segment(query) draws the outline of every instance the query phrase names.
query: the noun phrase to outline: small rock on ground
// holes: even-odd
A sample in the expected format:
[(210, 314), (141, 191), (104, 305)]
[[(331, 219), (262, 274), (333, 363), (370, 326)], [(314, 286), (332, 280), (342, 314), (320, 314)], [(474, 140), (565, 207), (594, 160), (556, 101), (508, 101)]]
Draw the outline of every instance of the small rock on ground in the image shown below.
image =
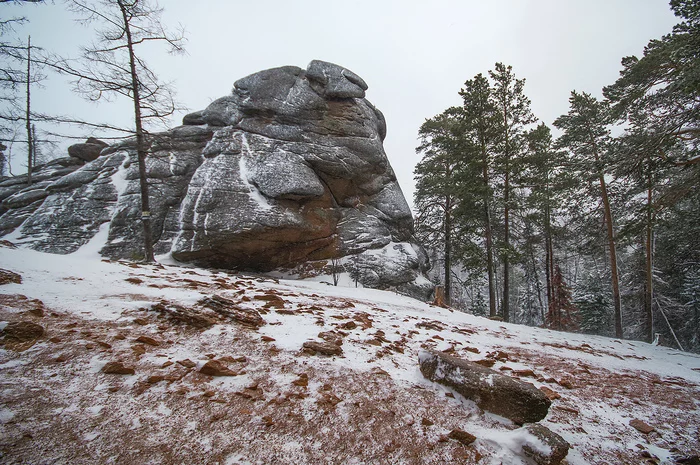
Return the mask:
[(222, 363), (216, 360), (208, 360), (205, 364), (199, 371), (203, 374), (213, 376), (237, 376), (238, 374), (230, 369)]
[(21, 275), (5, 269), (0, 269), (0, 285), (9, 284), (22, 284), (22, 279)]
[(475, 436), (465, 431), (458, 429), (454, 429), (448, 434), (448, 438), (456, 440), (464, 445), (470, 445), (476, 440)]
[(643, 421), (638, 419), (634, 419), (629, 422), (629, 425), (641, 432), (641, 433), (646, 434), (650, 433), (656, 430), (655, 429), (655, 428), (649, 425)]
[(327, 342), (308, 341), (303, 344), (303, 348), (318, 353), (329, 356), (340, 355), (344, 352), (340, 346)]
[(129, 367), (125, 366), (122, 362), (118, 361), (112, 361), (105, 364), (101, 370), (103, 373), (108, 374), (133, 375), (135, 374), (135, 370), (133, 367)]
[(539, 424), (530, 424), (526, 426), (527, 431), (548, 447), (550, 452), (545, 454), (540, 447), (535, 447), (527, 443), (523, 445), (523, 450), (526, 455), (534, 460), (537, 465), (559, 465), (567, 455), (570, 447), (569, 443), (556, 433), (553, 432), (544, 426)]
[(16, 342), (24, 342), (38, 339), (44, 335), (44, 329), (41, 325), (28, 321), (20, 321), (18, 322), (10, 322), (0, 333), (4, 337), (7, 342), (11, 341)]

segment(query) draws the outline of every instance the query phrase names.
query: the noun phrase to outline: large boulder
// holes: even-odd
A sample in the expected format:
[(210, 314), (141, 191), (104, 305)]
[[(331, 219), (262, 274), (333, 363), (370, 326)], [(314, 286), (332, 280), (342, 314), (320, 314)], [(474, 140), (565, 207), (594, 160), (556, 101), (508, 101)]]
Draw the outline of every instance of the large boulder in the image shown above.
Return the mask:
[(428, 379), (451, 388), (466, 398), (474, 401), (481, 409), (507, 418), (517, 424), (533, 423), (544, 419), (548, 413), (551, 402), (542, 391), (536, 388), (533, 384), (521, 381), (472, 362), (435, 351), (421, 351), (419, 355), (420, 372)]
[[(390, 288), (426, 298), (432, 287), (423, 275), (428, 265), (426, 255), (414, 239), (412, 215), (382, 146), (387, 127), (382, 113), (364, 98), (367, 85), (360, 77), (343, 67), (315, 60), (305, 69), (289, 66), (262, 71), (236, 81), (232, 94), (215, 100), (203, 110), (185, 116), (182, 126), (148, 137), (147, 179), (149, 183), (154, 245), (157, 253), (170, 253), (177, 260), (219, 268), (261, 271), (292, 269), (309, 262), (341, 259), (361, 264), (360, 282), (371, 287)], [(20, 226), (14, 233), (35, 249), (70, 254), (91, 239), (102, 241), (101, 254), (111, 258), (136, 258), (141, 255), (142, 232), (138, 174), (134, 138), (100, 149), (99, 156), (78, 170), (41, 188), (14, 193), (3, 205), (8, 212), (0, 217), (0, 233), (7, 233)], [(78, 147), (83, 154), (87, 145), (99, 145), (90, 140)]]
[(75, 144), (68, 147), (68, 152), (71, 157), (77, 158), (86, 162), (93, 161), (99, 156), (101, 151), (109, 145), (103, 141), (90, 137), (83, 143)]

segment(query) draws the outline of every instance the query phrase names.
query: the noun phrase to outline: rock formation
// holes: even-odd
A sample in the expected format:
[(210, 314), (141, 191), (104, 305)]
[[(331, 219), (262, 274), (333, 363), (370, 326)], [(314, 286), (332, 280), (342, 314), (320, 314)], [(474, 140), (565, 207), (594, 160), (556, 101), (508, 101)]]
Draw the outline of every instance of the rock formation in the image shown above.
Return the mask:
[(53, 160), (43, 165), (36, 166), (32, 173), (32, 186), (27, 186), (27, 175), (0, 178), (0, 236), (4, 236), (22, 224), (38, 207), (49, 194), (46, 189), (50, 185), (61, 178), (75, 171), (84, 165), (86, 161), (73, 157), (66, 157)]
[[(151, 210), (156, 254), (171, 253), (176, 260), (220, 268), (262, 271), (293, 269), (317, 262), (313, 269), (322, 268), (323, 261), (345, 257), (352, 263), (360, 282), (368, 286), (395, 289), (426, 298), (431, 286), (423, 276), (428, 260), (414, 239), (412, 216), (382, 146), (387, 127), (382, 113), (364, 98), (367, 85), (359, 76), (340, 66), (315, 60), (305, 69), (289, 66), (262, 71), (235, 82), (232, 94), (214, 101), (206, 109), (185, 116), (182, 126), (149, 137), (148, 177), (151, 193)], [(91, 140), (70, 149), (84, 159), (101, 154), (80, 169), (47, 184), (14, 192), (1, 202), (5, 213), (0, 216), (0, 234), (8, 234), (19, 226), (9, 237), (39, 250), (69, 254), (95, 237), (105, 242), (100, 254), (112, 258), (137, 258), (141, 252), (141, 234), (139, 189), (133, 138), (105, 148)]]

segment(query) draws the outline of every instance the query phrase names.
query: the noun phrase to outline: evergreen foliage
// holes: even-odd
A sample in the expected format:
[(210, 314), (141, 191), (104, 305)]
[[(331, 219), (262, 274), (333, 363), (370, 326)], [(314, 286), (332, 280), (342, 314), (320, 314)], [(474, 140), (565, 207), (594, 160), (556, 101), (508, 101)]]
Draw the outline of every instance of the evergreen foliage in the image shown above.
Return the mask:
[[(535, 127), (523, 80), (515, 78), (512, 68), (498, 62), (492, 71), (467, 80), (460, 94), (463, 103), (426, 122), (449, 128), (449, 143), (440, 143), (441, 153), (452, 161), (450, 175), (430, 165), (435, 155), (422, 148), (425, 156), (415, 174), (421, 178), (417, 203), (423, 205), (428, 186), (449, 188), (451, 272), (445, 268), (444, 275), (461, 276), (452, 292), (465, 298), (452, 304), (474, 314), (502, 315), (505, 320), (566, 330), (652, 341), (658, 333), (662, 343), (700, 352), (700, 191), (700, 11), (700, 3), (692, 0), (671, 0), (671, 8), (681, 21), (667, 36), (649, 42), (642, 57), (623, 57), (620, 78), (603, 90), (605, 100), (599, 100), (587, 92), (571, 92), (569, 111), (553, 123), (562, 132), (556, 141), (545, 123)], [(445, 251), (445, 208), (439, 209), (430, 219), (419, 214), (418, 229), (436, 231), (428, 245)]]
[(516, 250), (511, 240), (511, 217), (513, 210), (517, 209), (517, 179), (523, 168), (522, 160), (524, 153), (524, 135), (525, 127), (537, 121), (530, 109), (530, 101), (524, 94), (525, 79), (516, 79), (511, 66), (506, 66), (501, 63), (496, 63), (495, 70), (488, 72), (494, 82), (492, 96), (496, 117), (496, 128), (497, 142), (495, 147), (494, 156), (496, 171), (502, 180), (503, 228), (503, 241), (501, 249), (501, 258), (503, 266), (503, 280), (502, 313), (504, 321), (510, 321), (510, 297), (511, 262), (516, 258)]
[(607, 336), (613, 335), (613, 309), (609, 287), (604, 285), (603, 277), (592, 274), (588, 274), (580, 280), (574, 293), (574, 304), (579, 310), (581, 332), (589, 334), (595, 334)]
[(549, 308), (546, 317), (546, 326), (553, 329), (572, 332), (577, 331), (580, 327), (580, 319), (578, 310), (572, 300), (572, 294), (571, 289), (564, 280), (560, 267), (556, 265), (552, 281), (552, 287), (553, 291), (552, 298), (549, 303)]

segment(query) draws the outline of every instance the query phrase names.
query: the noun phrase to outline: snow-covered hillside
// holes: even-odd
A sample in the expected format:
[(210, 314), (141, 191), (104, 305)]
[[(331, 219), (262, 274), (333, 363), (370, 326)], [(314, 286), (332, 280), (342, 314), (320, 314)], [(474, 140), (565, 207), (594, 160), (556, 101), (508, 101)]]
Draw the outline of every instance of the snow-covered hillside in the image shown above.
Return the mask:
[[(0, 330), (19, 320), (40, 324), (46, 331), (35, 343), (5, 340), (0, 355), (0, 462), (7, 463), (301, 464), (417, 464), (430, 463), (531, 464), (522, 453), (522, 444), (532, 439), (512, 422), (485, 412), (453, 391), (424, 379), (418, 367), (418, 352), (427, 348), (448, 352), (532, 383), (555, 399), (543, 424), (572, 445), (566, 460), (571, 464), (683, 463), (700, 449), (700, 356), (646, 344), (552, 331), (496, 322), (436, 307), (389, 292), (182, 267), (101, 261), (87, 246), (72, 255), (54, 255), (0, 246), (0, 268), (19, 274), (23, 282), (0, 285)], [(214, 296), (232, 301), (245, 324), (227, 320), (207, 308), (202, 299)], [(308, 341), (341, 343), (342, 354), (326, 356), (302, 346)], [(478, 437), (469, 447), (446, 437), (455, 428)], [(638, 419), (655, 430), (645, 434), (629, 424)], [(104, 367), (109, 365), (133, 374), (105, 374)], [(254, 309), (264, 320), (256, 323)]]

